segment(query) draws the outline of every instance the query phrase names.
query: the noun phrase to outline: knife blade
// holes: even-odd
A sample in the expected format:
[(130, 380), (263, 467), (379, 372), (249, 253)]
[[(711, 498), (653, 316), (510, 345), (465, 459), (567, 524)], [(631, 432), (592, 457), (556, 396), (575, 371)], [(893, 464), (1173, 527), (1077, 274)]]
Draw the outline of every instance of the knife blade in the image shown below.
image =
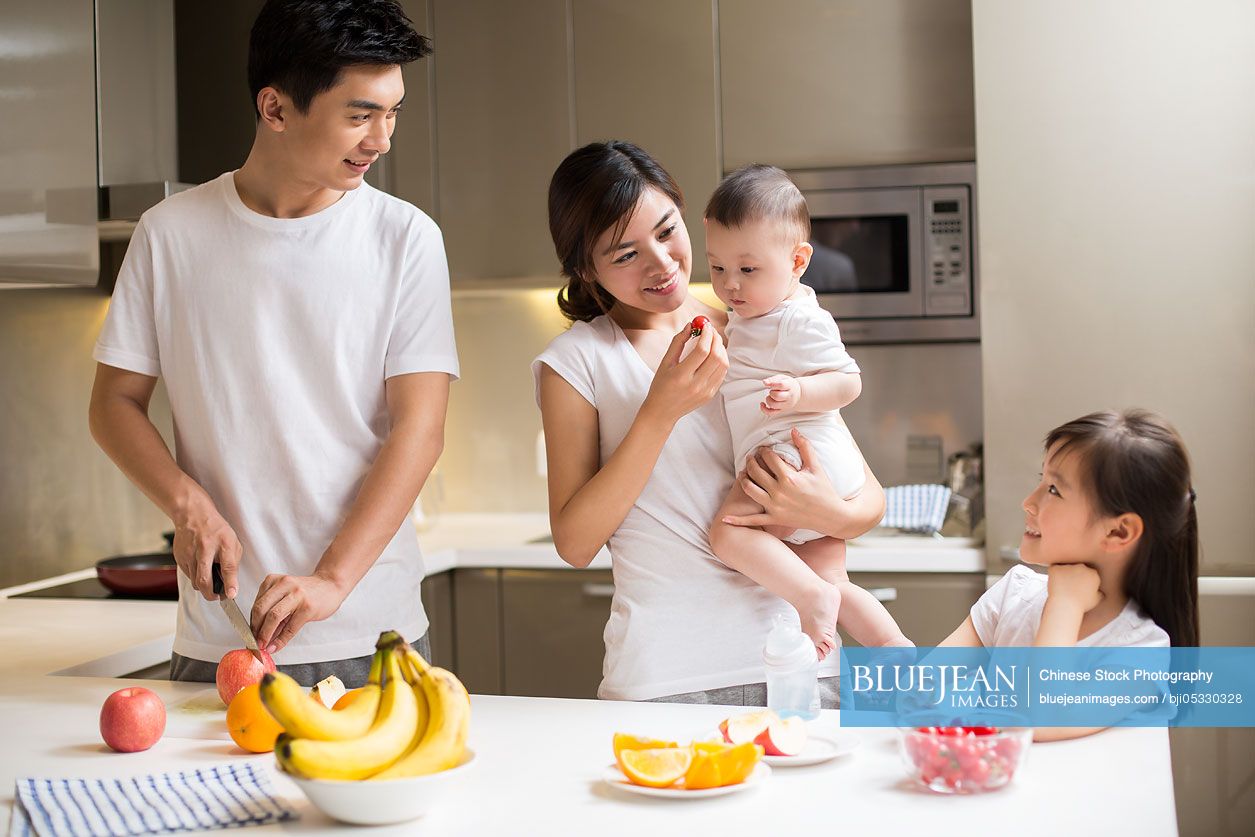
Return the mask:
[(260, 660), (260, 652), (249, 622), (244, 616), (235, 600), (226, 598), (224, 594), (224, 586), (219, 563), (212, 564), (212, 574), (213, 592), (221, 597), (219, 602), (233, 628), (243, 641), (245, 648), (253, 653)]

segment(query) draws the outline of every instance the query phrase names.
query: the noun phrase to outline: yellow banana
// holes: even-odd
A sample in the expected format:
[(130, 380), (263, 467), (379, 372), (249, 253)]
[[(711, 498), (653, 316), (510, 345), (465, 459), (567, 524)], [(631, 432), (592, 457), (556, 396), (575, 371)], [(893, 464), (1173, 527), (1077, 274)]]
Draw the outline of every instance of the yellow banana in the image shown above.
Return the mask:
[(457, 765), (463, 756), (469, 727), (470, 713), (469, 697), (464, 686), (457, 677), (445, 669), (429, 666), (416, 651), (407, 646), (402, 650), (427, 699), (429, 716), (424, 733), (403, 756), (386, 769), (369, 778), (383, 780), (427, 775), (449, 769)]
[(307, 778), (345, 780), (363, 779), (387, 767), (405, 752), (413, 737), (418, 720), (418, 705), (412, 688), (400, 673), (400, 655), (392, 646), (384, 649), (384, 668), (386, 675), (378, 712), (373, 724), (365, 735), (351, 740), (331, 741), (295, 738), (285, 732), (278, 737), (275, 748), (276, 757), (283, 769), (290, 773)]
[(339, 741), (359, 738), (369, 731), (379, 710), (381, 693), (380, 680), (384, 652), (377, 651), (373, 660), (369, 678), (360, 695), (351, 705), (341, 710), (329, 709), (317, 699), (311, 696), (292, 678), (280, 672), (269, 673), (264, 676), (260, 688), (261, 699), (269, 712), (292, 737), (328, 741)]

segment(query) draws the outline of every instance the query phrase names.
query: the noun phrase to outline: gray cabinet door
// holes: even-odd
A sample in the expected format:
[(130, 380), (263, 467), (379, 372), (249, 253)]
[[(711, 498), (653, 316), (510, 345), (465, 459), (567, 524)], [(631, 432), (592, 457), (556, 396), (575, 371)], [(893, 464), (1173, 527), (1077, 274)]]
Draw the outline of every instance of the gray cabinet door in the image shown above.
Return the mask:
[(502, 572), (503, 662), (505, 693), (513, 695), (582, 698), (594, 698), (601, 679), (604, 653), (603, 632), (609, 616), (613, 588), (610, 571), (534, 570), (506, 570)]
[[(985, 590), (984, 575), (975, 573), (850, 573), (852, 582), (882, 598), (887, 609), (907, 637), (918, 646), (935, 646), (952, 632), (966, 617), (971, 607)], [(858, 645), (845, 631), (841, 631), (842, 642), (854, 646)]]
[(724, 166), (727, 171), (754, 161), (792, 168), (974, 159), (975, 137), (970, 3), (964, 0), (800, 0), (718, 0)]
[(421, 590), (422, 603), (429, 622), (429, 640), (431, 644), (431, 659), (428, 661), (434, 665), (450, 669), (455, 668), (453, 611), (452, 572), (443, 572), (425, 578), (422, 583)]
[(97, 212), (96, 87), (93, 4), (89, 2), (42, 2), (38, 0), (5, 0), (0, 6), (0, 89), (4, 94), (4, 116), (0, 120), (0, 166), (4, 173), (0, 188), (0, 283), (47, 285), (96, 285), (99, 273), (99, 242), (96, 224)]
[(453, 279), (557, 276), (558, 265), (547, 229), (547, 185), (554, 169), (571, 148), (567, 18), (565, 0), (504, 3), (491, 0), (433, 0), (433, 15), (438, 213)]
[(642, 147), (660, 162), (678, 182), (687, 202), (684, 218), (693, 242), (693, 276), (707, 276), (702, 211), (720, 176), (713, 3), (642, 0), (627, 4), (613, 0), (572, 0), (572, 26), (574, 45), (574, 99), (577, 145), (608, 139), (625, 139)]
[(501, 616), (501, 596), (500, 569), (457, 569), (453, 576), (454, 665), (451, 670), (460, 678), (470, 693), (502, 695)]

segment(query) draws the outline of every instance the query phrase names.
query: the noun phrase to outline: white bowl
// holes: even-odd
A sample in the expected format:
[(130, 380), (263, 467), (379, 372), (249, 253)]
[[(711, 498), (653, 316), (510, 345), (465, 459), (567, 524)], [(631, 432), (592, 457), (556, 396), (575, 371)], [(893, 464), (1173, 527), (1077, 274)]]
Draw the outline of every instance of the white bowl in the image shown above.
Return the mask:
[(332, 818), (347, 823), (361, 825), (385, 825), (412, 820), (427, 813), (447, 796), (451, 786), (463, 781), (475, 758), (474, 752), (467, 748), (459, 765), (445, 771), (425, 776), (404, 779), (351, 781), (306, 779), (285, 773), (305, 794), (314, 806)]

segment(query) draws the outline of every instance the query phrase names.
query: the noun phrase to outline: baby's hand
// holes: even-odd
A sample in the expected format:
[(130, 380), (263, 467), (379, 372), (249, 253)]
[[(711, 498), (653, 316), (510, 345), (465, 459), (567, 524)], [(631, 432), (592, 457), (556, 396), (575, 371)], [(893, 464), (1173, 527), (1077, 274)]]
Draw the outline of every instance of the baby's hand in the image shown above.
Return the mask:
[(1085, 613), (1096, 608), (1105, 596), (1100, 590), (1100, 577), (1096, 570), (1084, 564), (1051, 564), (1048, 569), (1048, 599), (1061, 599), (1075, 603)]
[(799, 402), (801, 394), (800, 382), (796, 378), (786, 375), (778, 375), (767, 378), (763, 382), (768, 391), (766, 398), (759, 406), (763, 413), (770, 415), (775, 415), (793, 411)]

